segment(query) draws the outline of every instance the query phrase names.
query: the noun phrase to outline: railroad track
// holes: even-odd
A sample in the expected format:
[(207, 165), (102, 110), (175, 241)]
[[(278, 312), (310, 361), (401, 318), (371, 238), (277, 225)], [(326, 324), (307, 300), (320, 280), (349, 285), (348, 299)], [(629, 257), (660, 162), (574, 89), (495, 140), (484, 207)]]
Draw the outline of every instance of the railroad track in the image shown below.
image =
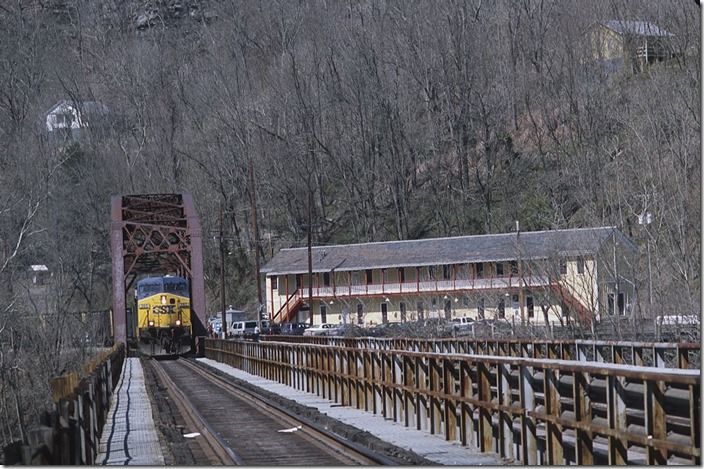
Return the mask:
[(153, 369), (186, 423), (189, 433), (199, 433), (198, 441), (209, 460), (201, 463), (211, 465), (398, 465), (404, 462), (371, 450), (325, 429), (316, 423), (298, 415), (250, 389), (239, 386), (212, 373), (188, 359), (166, 361), (147, 360)]

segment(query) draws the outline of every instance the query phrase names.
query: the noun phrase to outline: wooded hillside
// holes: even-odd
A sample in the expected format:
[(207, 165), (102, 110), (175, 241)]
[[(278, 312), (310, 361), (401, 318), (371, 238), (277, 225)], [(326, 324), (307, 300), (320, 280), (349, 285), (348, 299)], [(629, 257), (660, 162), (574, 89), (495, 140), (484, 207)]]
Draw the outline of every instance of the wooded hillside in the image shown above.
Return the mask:
[[(700, 312), (701, 232), (701, 12), (697, 2), (680, 0), (330, 1), (265, 1), (167, 0), (137, 1), (17, 0), (0, 5), (0, 350), (1, 370), (13, 349), (60, 351), (75, 312), (110, 308), (110, 196), (114, 194), (189, 192), (194, 195), (204, 232), (205, 268), (211, 313), (219, 309), (218, 211), (224, 207), (227, 242), (227, 302), (241, 309), (256, 309), (251, 189), (255, 189), (262, 265), (281, 247), (305, 246), (310, 225), (314, 245), (510, 232), (519, 220), (522, 231), (611, 225), (619, 227), (644, 253), (635, 269), (641, 295), (638, 314), (646, 317), (668, 312)], [(596, 26), (610, 19), (649, 22), (669, 32), (673, 58), (634, 69), (628, 56), (621, 67), (604, 61), (593, 39)], [(78, 102), (99, 101), (110, 109), (75, 141), (47, 130), (46, 112), (62, 99)], [(48, 265), (52, 288), (41, 305), (32, 299), (31, 265)], [(32, 335), (44, 310), (59, 314), (52, 337)], [(50, 375), (65, 366), (58, 353), (37, 352), (37, 362)]]

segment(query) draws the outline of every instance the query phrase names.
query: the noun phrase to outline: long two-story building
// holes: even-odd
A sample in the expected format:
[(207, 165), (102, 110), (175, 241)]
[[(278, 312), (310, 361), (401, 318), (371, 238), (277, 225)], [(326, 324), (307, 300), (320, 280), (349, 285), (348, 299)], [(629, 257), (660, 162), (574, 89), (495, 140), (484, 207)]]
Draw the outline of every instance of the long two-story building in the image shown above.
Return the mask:
[(607, 315), (627, 315), (637, 291), (631, 274), (638, 249), (615, 227), (592, 228), (496, 234), (313, 247), (310, 251), (306, 248), (281, 249), (261, 270), (266, 276), (266, 310), (275, 322), (339, 322), (363, 325), (388, 322), (401, 322), (437, 318), (470, 317), (474, 319), (502, 318), (525, 324), (565, 323), (573, 321), (588, 325), (595, 317)]

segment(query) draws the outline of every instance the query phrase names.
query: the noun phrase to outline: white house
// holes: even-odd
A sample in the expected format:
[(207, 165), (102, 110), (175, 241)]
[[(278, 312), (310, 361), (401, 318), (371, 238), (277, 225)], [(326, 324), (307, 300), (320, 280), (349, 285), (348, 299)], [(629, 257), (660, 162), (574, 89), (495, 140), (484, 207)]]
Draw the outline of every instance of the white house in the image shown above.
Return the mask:
[(61, 100), (54, 105), (46, 114), (46, 127), (49, 132), (62, 131), (74, 136), (74, 132), (89, 127), (89, 122), (94, 119), (107, 115), (110, 109), (99, 101), (85, 101)]

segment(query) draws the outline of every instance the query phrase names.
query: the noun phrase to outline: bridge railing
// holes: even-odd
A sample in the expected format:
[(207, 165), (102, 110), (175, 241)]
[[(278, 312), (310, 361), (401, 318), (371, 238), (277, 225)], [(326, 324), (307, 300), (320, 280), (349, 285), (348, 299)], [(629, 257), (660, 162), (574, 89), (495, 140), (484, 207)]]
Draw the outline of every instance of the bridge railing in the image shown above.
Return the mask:
[(665, 368), (699, 369), (701, 361), (701, 345), (697, 343), (613, 341), (572, 339), (568, 340), (494, 339), (465, 337), (436, 339), (414, 338), (328, 337), (276, 336), (262, 336), (259, 341), (282, 341), (294, 343), (312, 343), (354, 348), (367, 348), (383, 350), (399, 350), (441, 353), (461, 353), (483, 355), (573, 360)]
[(125, 346), (120, 343), (103, 352), (90, 362), (84, 365), (81, 376), (75, 372), (60, 376), (52, 381), (52, 397), (55, 405), (52, 411), (43, 413), (40, 419), (42, 423), (28, 432), (28, 443), (18, 442), (4, 448), (6, 465), (93, 465), (98, 452), (102, 430), (106, 422), (113, 392), (119, 381), (125, 356)]
[(509, 353), (491, 355), (450, 351), (444, 352), (305, 343), (225, 341), (208, 339), (206, 345), (206, 356), (253, 374), (320, 396), (340, 404), (373, 412), (412, 428), (443, 436), (447, 440), (488, 452), (494, 452), (507, 459), (525, 464), (662, 464), (675, 463), (700, 464), (700, 371), (549, 357), (513, 356)]

